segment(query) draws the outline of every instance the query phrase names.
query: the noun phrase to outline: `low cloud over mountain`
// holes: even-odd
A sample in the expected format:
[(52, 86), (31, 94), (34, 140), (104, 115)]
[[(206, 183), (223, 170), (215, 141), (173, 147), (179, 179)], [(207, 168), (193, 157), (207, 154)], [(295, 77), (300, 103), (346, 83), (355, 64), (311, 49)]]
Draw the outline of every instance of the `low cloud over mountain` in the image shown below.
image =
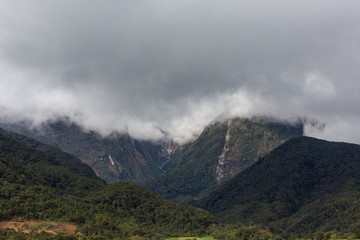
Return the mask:
[(328, 139), (360, 143), (360, 101), (359, 60), (360, 52), (359, 1), (321, 0), (230, 1), (194, 0), (112, 1), (48, 1), (44, 0), (20, 1), (3, 0), (0, 4), (0, 107), (2, 118), (8, 121), (30, 119), (36, 124), (65, 115), (87, 127), (96, 129), (106, 134), (114, 130), (126, 131), (138, 138), (162, 138), (164, 129), (172, 137), (179, 141), (190, 139), (201, 130), (207, 123), (220, 116), (270, 115), (283, 118), (307, 117), (325, 123), (326, 127), (321, 131), (314, 131), (310, 124), (305, 130), (307, 134)]

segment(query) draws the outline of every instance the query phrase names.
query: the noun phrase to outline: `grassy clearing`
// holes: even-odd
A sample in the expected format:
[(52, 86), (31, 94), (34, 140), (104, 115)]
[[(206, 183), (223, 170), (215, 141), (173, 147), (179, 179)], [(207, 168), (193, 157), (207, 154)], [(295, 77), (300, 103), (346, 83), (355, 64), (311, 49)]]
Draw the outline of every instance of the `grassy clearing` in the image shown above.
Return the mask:
[(212, 237), (178, 237), (176, 238), (170, 238), (166, 240), (203, 240), (205, 238), (205, 240), (216, 240)]

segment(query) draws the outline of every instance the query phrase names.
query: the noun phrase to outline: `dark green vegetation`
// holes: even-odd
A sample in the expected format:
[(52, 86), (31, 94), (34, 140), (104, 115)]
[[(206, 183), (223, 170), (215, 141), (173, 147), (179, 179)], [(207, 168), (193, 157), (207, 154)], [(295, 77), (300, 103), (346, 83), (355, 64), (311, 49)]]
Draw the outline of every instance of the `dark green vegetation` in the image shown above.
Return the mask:
[[(10, 138), (16, 142), (24, 145), (30, 149), (37, 150), (46, 154), (47, 156), (56, 160), (56, 164), (68, 167), (76, 174), (90, 178), (100, 180), (93, 171), (88, 165), (83, 163), (77, 158), (70, 154), (66, 153), (62, 151), (57, 148), (50, 145), (44, 144), (36, 140), (14, 133), (5, 131), (0, 128), (0, 135)], [(23, 151), (28, 151), (28, 149), (23, 149)]]
[(288, 238), (296, 236), (304, 236), (308, 233), (325, 234), (322, 232), (336, 231), (354, 233), (352, 237), (359, 237), (360, 219), (360, 145), (329, 142), (307, 137), (300, 137), (289, 141), (275, 149), (269, 154), (249, 168), (236, 176), (218, 190), (212, 193), (207, 197), (195, 203), (195, 205), (207, 209), (226, 222), (258, 223), (269, 227), (272, 231)]
[(41, 233), (29, 233), (29, 234), (21, 232), (17, 232), (13, 230), (0, 230), (0, 240), (75, 240), (82, 239), (75, 236), (63, 235), (58, 234), (58, 235), (43, 232)]
[[(205, 240), (269, 240), (274, 239), (281, 240), (284, 239), (270, 232), (254, 226), (228, 225), (227, 226), (215, 227), (216, 228), (210, 227), (209, 232), (213, 235), (210, 237), (206, 236)], [(107, 238), (101, 236), (89, 237), (83, 236), (78, 234), (76, 235), (69, 235), (59, 234), (55, 235), (43, 232), (41, 233), (33, 232), (28, 234), (20, 232), (16, 232), (11, 230), (0, 230), (0, 240), (57, 240), (106, 240)], [(203, 237), (193, 237), (179, 237), (169, 238), (166, 240), (203, 240)], [(113, 239), (141, 240), (147, 240), (152, 238), (137, 235), (136, 236), (124, 238), (110, 238)], [(339, 237), (341, 236), (345, 236), (347, 235), (336, 233), (322, 233), (321, 237), (322, 236), (326, 237), (330, 235)], [(330, 237), (326, 238), (314, 238), (317, 239), (330, 239)], [(354, 239), (350, 238), (346, 237), (346, 239)], [(161, 238), (153, 238), (156, 239), (163, 239)]]
[(202, 133), (197, 140), (177, 148), (170, 162), (165, 166), (166, 174), (154, 180), (147, 182), (144, 186), (166, 198), (180, 202), (187, 202), (200, 197), (204, 196), (217, 187), (221, 183), (255, 163), (260, 158), (287, 140), (299, 136), (303, 135), (303, 126), (301, 122), (295, 124), (291, 124), (263, 118), (243, 119), (238, 118), (222, 122), (217, 122), (208, 126)]
[[(55, 157), (45, 151), (39, 151), (37, 147), (33, 147), (23, 144), (24, 141), (31, 145), (32, 140), (23, 139), (19, 142), (9, 137), (9, 133), (0, 131), (0, 221), (10, 220), (16, 217), (23, 217), (29, 220), (50, 220), (70, 222), (78, 225), (83, 238), (100, 239), (160, 239), (171, 236), (176, 236), (189, 234), (196, 235), (204, 234), (210, 225), (215, 224), (215, 219), (210, 213), (190, 206), (186, 206), (167, 201), (134, 183), (126, 182), (120, 182), (110, 185), (106, 185), (102, 181), (90, 178), (77, 174), (72, 161), (78, 161), (75, 157), (62, 162)], [(22, 239), (22, 233), (16, 233), (2, 230), (0, 240), (6, 235), (5, 239)], [(72, 167), (64, 166), (65, 161)], [(29, 234), (26, 239), (33, 238)], [(44, 240), (49, 235), (44, 234)], [(37, 234), (33, 233), (35, 240)], [(63, 239), (59, 235), (57, 239)]]
[[(211, 237), (205, 237), (206, 240), (221, 240), (219, 239), (228, 240), (265, 240), (276, 239), (280, 240), (282, 238), (270, 232), (253, 225), (251, 226), (247, 226), (239, 224), (230, 224), (228, 225), (224, 225), (212, 226), (209, 230)], [(204, 237), (180, 237), (178, 238), (171, 238), (166, 240), (203, 240)]]
[[(360, 239), (360, 146), (346, 143), (334, 143), (306, 137), (299, 137), (286, 142), (275, 149), (269, 154), (249, 166), (244, 164), (240, 173), (206, 197), (193, 203), (214, 213), (224, 224), (220, 224), (209, 212), (194, 207), (181, 205), (165, 200), (134, 183), (123, 182), (107, 185), (96, 177), (92, 171), (78, 159), (53, 147), (38, 142), (19, 135), (0, 130), (0, 221), (6, 221), (21, 217), (30, 220), (36, 220), (66, 222), (76, 224), (81, 234), (68, 236), (34, 232), (28, 234), (9, 230), (0, 230), (0, 239), (161, 239), (180, 236), (211, 236), (216, 240), (249, 239), (292, 239), (298, 237), (309, 239)], [(221, 152), (217, 159), (222, 155), (223, 164), (218, 164), (224, 171), (214, 171), (212, 176), (216, 184), (231, 176), (226, 170), (231, 161), (229, 157), (237, 153), (236, 142), (241, 140), (243, 144), (242, 149), (250, 148), (245, 152), (250, 156), (255, 153), (260, 157), (263, 150), (269, 147), (281, 135), (292, 134), (295, 127), (261, 120), (244, 120), (236, 119), (227, 124), (217, 123), (206, 128), (197, 141), (181, 147), (175, 153), (176, 159), (184, 159), (181, 154), (189, 154), (196, 164), (195, 157), (204, 160), (209, 152), (215, 154), (217, 148), (222, 146)], [(196, 165), (188, 165), (186, 160), (172, 162), (166, 167), (170, 172), (184, 164), (190, 168), (193, 173), (194, 189), (200, 184), (206, 183), (201, 178), (197, 178)], [(258, 136), (256, 144), (262, 148), (251, 149), (251, 142), (246, 142), (251, 136), (241, 131), (251, 131), (253, 136)], [(156, 151), (151, 152), (152, 146), (144, 144), (144, 152), (157, 155)], [(230, 127), (236, 124), (241, 127), (239, 131)], [(216, 173), (223, 173), (223, 178), (216, 178)]]
[[(75, 158), (69, 158), (66, 162), (61, 158), (56, 158), (52, 157), (45, 152), (39, 151), (32, 147), (30, 148), (23, 144), (9, 137), (10, 133), (0, 130), (0, 179), (10, 184), (33, 185), (39, 185), (54, 188), (61, 194), (70, 194), (80, 196), (82, 196), (89, 191), (94, 190), (98, 190), (105, 185), (101, 180), (92, 179), (78, 174), (76, 173), (81, 170), (75, 170), (70, 167), (65, 166), (64, 163), (69, 163), (70, 166), (74, 166), (79, 163), (79, 160)], [(37, 142), (28, 138), (28, 144)], [(25, 137), (20, 140), (24, 141)]]
[(226, 225), (222, 225), (221, 228), (219, 227), (212, 229), (211, 234), (214, 238), (218, 240), (222, 239), (227, 240), (268, 240), (272, 239), (283, 240), (279, 235), (274, 234), (267, 230), (265, 230), (257, 226), (253, 225), (230, 224)]
[(100, 178), (104, 179), (108, 183), (113, 183), (119, 181), (131, 181), (139, 183), (152, 178), (159, 176), (163, 173), (161, 167), (164, 162), (168, 160), (168, 155), (167, 150), (169, 143), (164, 142), (160, 143), (155, 143), (148, 141), (141, 141), (133, 139), (127, 134), (114, 133), (108, 137), (104, 137), (93, 131), (86, 131), (79, 126), (71, 122), (67, 118), (61, 121), (51, 122), (44, 124), (38, 129), (31, 129), (27, 123), (7, 124), (2, 124), (2, 128), (36, 139), (41, 142), (54, 146), (77, 157), (90, 166)]

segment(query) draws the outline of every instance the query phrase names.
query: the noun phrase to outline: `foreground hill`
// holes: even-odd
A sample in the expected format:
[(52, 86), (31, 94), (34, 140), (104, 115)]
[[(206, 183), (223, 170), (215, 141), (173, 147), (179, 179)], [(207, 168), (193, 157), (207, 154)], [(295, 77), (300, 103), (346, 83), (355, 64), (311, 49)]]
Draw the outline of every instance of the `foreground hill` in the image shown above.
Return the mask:
[[(29, 150), (33, 150), (37, 151), (42, 152), (47, 155), (47, 158), (52, 158), (56, 160), (56, 164), (64, 166), (70, 168), (73, 173), (90, 178), (100, 180), (91, 168), (91, 167), (84, 163), (80, 160), (72, 155), (64, 152), (57, 148), (50, 145), (44, 144), (34, 139), (29, 138), (12, 132), (5, 131), (2, 129), (0, 129), (0, 136), (3, 141), (11, 141), (11, 147), (15, 147), (16, 144), (23, 152), (28, 152)], [(19, 147), (19, 145), (24, 145), (26, 148)]]
[(48, 122), (43, 124), (38, 128), (30, 128), (28, 123), (0, 124), (4, 129), (14, 132), (36, 139), (40, 142), (54, 146), (62, 150), (75, 156), (88, 165), (93, 169), (97, 176), (109, 183), (113, 183), (119, 181), (131, 181), (139, 183), (143, 182), (161, 175), (163, 171), (160, 167), (168, 160), (171, 147), (171, 142), (166, 141), (157, 143), (133, 139), (127, 134), (114, 133), (108, 137), (104, 137), (94, 131), (86, 131), (78, 125), (65, 119), (54, 122)]
[(282, 233), (286, 236), (334, 230), (346, 232), (355, 232), (360, 226), (360, 183), (360, 145), (330, 142), (307, 137), (299, 137), (283, 144), (252, 166), (232, 179), (218, 190), (212, 193), (207, 197), (195, 203), (195, 205), (207, 209), (226, 222), (249, 222), (265, 224)]
[[(216, 223), (215, 219), (210, 213), (190, 206), (186, 206), (167, 201), (134, 183), (126, 182), (119, 182), (108, 186), (102, 181), (79, 175), (72, 169), (64, 164), (72, 159), (61, 162), (57, 158), (35, 148), (22, 143), (27, 138), (21, 137), (21, 143), (9, 137), (10, 133), (1, 130), (0, 135), (0, 221), (8, 221), (18, 218), (29, 220), (56, 221), (73, 223), (78, 226), (77, 230), (83, 235), (82, 239), (89, 237), (101, 239), (129, 239), (136, 236), (140, 239), (161, 239), (167, 236), (179, 236), (187, 234), (197, 235), (205, 232), (210, 225)], [(6, 232), (1, 234), (12, 234)], [(34, 140), (26, 140), (30, 142)]]
[[(9, 183), (19, 184), (27, 186), (45, 186), (55, 189), (57, 193), (81, 196), (92, 190), (98, 190), (106, 185), (95, 176), (93, 179), (78, 173), (83, 171), (73, 166), (87, 168), (87, 165), (81, 163), (80, 160), (72, 156), (52, 147), (46, 148), (48, 146), (42, 145), (35, 140), (29, 139), (25, 137), (10, 133), (0, 129), (0, 179)], [(30, 145), (30, 147), (12, 138), (13, 136)], [(37, 150), (42, 146), (46, 149), (43, 151)]]
[(178, 147), (169, 162), (165, 167), (167, 173), (160, 177), (151, 181), (147, 182), (144, 186), (168, 199), (174, 200), (180, 202), (187, 202), (205, 195), (222, 183), (253, 164), (259, 159), (287, 140), (303, 134), (303, 126), (301, 122), (295, 123), (280, 122), (274, 119), (258, 118), (246, 119), (236, 118), (221, 122), (216, 122), (208, 126), (195, 141)]

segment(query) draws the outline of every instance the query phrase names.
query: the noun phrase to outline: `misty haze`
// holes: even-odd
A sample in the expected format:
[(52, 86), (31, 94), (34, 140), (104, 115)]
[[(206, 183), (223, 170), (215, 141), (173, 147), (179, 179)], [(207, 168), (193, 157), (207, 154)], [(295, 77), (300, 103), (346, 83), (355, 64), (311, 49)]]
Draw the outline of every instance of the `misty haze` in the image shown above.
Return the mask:
[(45, 0), (0, 0), (0, 239), (176, 239), (180, 240), (191, 239), (360, 239), (360, 187), (360, 80), (360, 0), (275, 0), (271, 1), (201, 0), (104, 0), (51, 1)]
[(283, 119), (304, 118), (315, 119), (327, 126), (322, 132), (308, 130), (306, 134), (331, 140), (355, 142), (360, 143), (359, 120), (359, 67), (359, 26), (358, 1), (292, 1), (278, 0), (273, 2), (229, 1), (219, 3), (215, 1), (168, 1), (157, 0), (149, 2), (117, 1), (79, 1), (75, 4), (69, 1), (23, 1), (17, 2), (2, 0), (0, 4), (0, 51), (1, 95), (0, 104), (3, 121), (30, 120), (35, 126), (46, 120), (65, 116), (87, 128), (94, 129), (106, 135), (113, 131), (127, 131), (136, 138), (151, 139), (163, 138), (164, 130), (170, 137), (182, 142), (197, 136), (208, 123), (219, 117), (266, 115)]

